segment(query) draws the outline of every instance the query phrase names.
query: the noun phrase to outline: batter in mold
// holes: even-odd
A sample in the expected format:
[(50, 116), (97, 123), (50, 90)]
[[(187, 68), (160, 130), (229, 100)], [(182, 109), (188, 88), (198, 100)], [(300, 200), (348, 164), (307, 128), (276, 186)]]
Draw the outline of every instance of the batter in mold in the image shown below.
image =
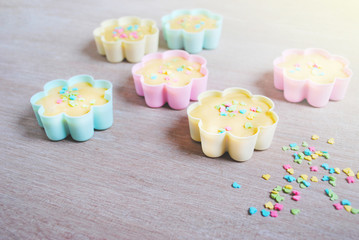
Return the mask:
[(285, 57), (283, 62), (278, 64), (277, 66), (284, 69), (284, 74), (293, 79), (298, 80), (304, 80), (309, 79), (317, 83), (322, 84), (329, 84), (334, 82), (336, 78), (346, 78), (350, 76), (344, 71), (345, 64), (339, 61), (334, 59), (328, 58), (320, 54), (311, 54), (305, 55), (297, 54), (293, 54)]
[(222, 133), (229, 131), (234, 135), (238, 137), (246, 137), (251, 136), (257, 133), (260, 126), (272, 126), (276, 121), (272, 112), (268, 112), (270, 107), (267, 103), (259, 98), (254, 97), (250, 97), (245, 94), (238, 92), (234, 93), (227, 94), (224, 96), (220, 95), (207, 97), (200, 100), (200, 105), (192, 110), (189, 114), (193, 117), (198, 118), (202, 120), (202, 128), (206, 131), (212, 133)]
[(41, 105), (45, 108), (44, 115), (47, 116), (53, 116), (57, 115), (61, 113), (65, 113), (70, 116), (81, 116), (89, 112), (92, 106), (104, 105), (109, 101), (104, 98), (105, 91), (108, 89), (104, 88), (95, 88), (90, 84), (86, 82), (81, 82), (69, 87), (56, 87), (48, 91), (46, 96), (42, 98), (36, 102), (37, 105)]
[(117, 41), (121, 40), (132, 41), (138, 41), (143, 39), (145, 35), (150, 34), (152, 34), (154, 30), (153, 30), (151, 26), (145, 25), (133, 24), (130, 24), (126, 25), (122, 25), (124, 26), (117, 25), (109, 26), (105, 28), (105, 31), (104, 36), (107, 41)]
[(143, 75), (145, 84), (153, 85), (157, 85), (165, 83), (171, 86), (177, 87), (181, 87), (186, 85), (190, 83), (192, 79), (196, 78), (200, 78), (204, 76), (201, 72), (201, 64), (187, 60), (181, 57), (173, 57), (166, 59), (154, 59), (144, 63), (144, 67), (138, 70), (135, 74)]
[(217, 21), (204, 15), (182, 15), (175, 18), (170, 21), (170, 29), (183, 29), (188, 32), (193, 32), (193, 33), (202, 31), (205, 29), (213, 29), (217, 28)]

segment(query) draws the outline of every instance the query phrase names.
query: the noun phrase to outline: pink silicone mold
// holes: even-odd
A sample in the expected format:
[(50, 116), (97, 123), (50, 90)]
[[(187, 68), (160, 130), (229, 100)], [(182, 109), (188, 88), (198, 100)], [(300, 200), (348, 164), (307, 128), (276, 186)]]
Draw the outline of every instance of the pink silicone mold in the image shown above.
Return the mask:
[[(300, 102), (306, 98), (309, 104), (315, 107), (323, 107), (331, 100), (335, 101), (342, 100), (345, 95), (351, 78), (353, 74), (351, 70), (348, 66), (349, 65), (349, 61), (343, 57), (330, 54), (328, 51), (321, 49), (313, 48), (309, 48), (304, 50), (296, 49), (288, 49), (282, 52), (282, 55), (273, 61), (274, 69), (274, 87), (280, 90), (283, 90), (285, 99), (290, 102)], [(309, 79), (303, 80), (296, 80), (289, 77), (284, 73), (284, 69), (277, 66), (285, 60), (285, 57), (293, 54), (305, 55), (312, 54), (320, 54), (330, 59), (333, 59), (341, 62), (345, 65), (344, 70), (349, 76), (346, 78), (337, 78), (331, 83), (327, 84), (317, 83)]]
[[(139, 96), (144, 96), (147, 105), (154, 108), (163, 106), (166, 102), (172, 109), (182, 109), (186, 108), (191, 100), (197, 100), (199, 94), (205, 91), (207, 87), (208, 74), (208, 70), (206, 66), (207, 60), (200, 56), (190, 54), (182, 50), (172, 50), (161, 53), (155, 53), (149, 54), (143, 57), (141, 62), (133, 66), (132, 73), (135, 85), (136, 91)], [(136, 74), (137, 71), (143, 67), (146, 62), (155, 59), (166, 59), (171, 57), (181, 57), (187, 60), (199, 63), (201, 67), (200, 71), (204, 76), (200, 78), (193, 78), (188, 85), (180, 87), (171, 86), (167, 83), (163, 83), (158, 85), (150, 85), (145, 83), (142, 75)]]

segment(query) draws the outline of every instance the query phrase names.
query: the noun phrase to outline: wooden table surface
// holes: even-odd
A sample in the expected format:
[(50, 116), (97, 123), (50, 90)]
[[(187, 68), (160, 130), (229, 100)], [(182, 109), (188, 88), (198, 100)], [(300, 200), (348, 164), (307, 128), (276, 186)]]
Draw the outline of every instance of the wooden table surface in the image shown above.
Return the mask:
[[(306, 161), (299, 165), (293, 162), (290, 152), (281, 151), (282, 146), (294, 142), (299, 144), (304, 140), (321, 150), (328, 150), (331, 156), (330, 160), (316, 159), (313, 165), (320, 165), (326, 161), (331, 167), (349, 167), (357, 172), (359, 168), (357, 139), (359, 134), (358, 74), (359, 70), (359, 22), (357, 1), (233, 1), (127, 1), (123, 0), (81, 1), (4, 1), (0, 1), (0, 93), (1, 99), (0, 132), (0, 239), (290, 239), (354, 239), (358, 237), (359, 215), (333, 209), (332, 204), (343, 199), (351, 200), (353, 207), (359, 208), (359, 179), (353, 184), (347, 184), (343, 171), (337, 176), (337, 187), (332, 187), (326, 182), (313, 183), (308, 189), (300, 189), (296, 182), (293, 187), (300, 190), (302, 198), (297, 203), (285, 194), (284, 208), (277, 218), (263, 217), (258, 213), (252, 216), (247, 213), (249, 207), (253, 206), (261, 210), (264, 203), (270, 201), (269, 194), (272, 188), (285, 185), (283, 164), (292, 164), (296, 177), (303, 173), (320, 178), (327, 173), (321, 167), (317, 173), (310, 172)], [(208, 158), (202, 153), (200, 144), (190, 139), (186, 110), (176, 111), (166, 107), (151, 109), (146, 106), (143, 97), (137, 96), (131, 74), (132, 63), (125, 62), (112, 64), (97, 54), (92, 32), (103, 20), (128, 15), (152, 18), (159, 24), (161, 17), (176, 9), (205, 7), (224, 16), (223, 31), (219, 47), (215, 50), (198, 53), (208, 59), (209, 77), (208, 89), (222, 90), (229, 87), (243, 87), (255, 94), (262, 94), (272, 99), (280, 119), (271, 148), (265, 151), (256, 151), (249, 161), (241, 163), (231, 160), (227, 154), (218, 158)], [(31, 96), (42, 89), (45, 83), (54, 79), (66, 79), (79, 74), (90, 74), (96, 79), (108, 79), (114, 85), (114, 125), (106, 131), (97, 131), (91, 140), (81, 143), (75, 142), (70, 138), (57, 142), (50, 141), (37, 123), (29, 101)], [(325, 108), (313, 108), (304, 101), (300, 103), (289, 103), (273, 85), (272, 62), (284, 49), (318, 47), (349, 59), (354, 74), (344, 101), (330, 102)], [(323, 191), (330, 187), (340, 198), (334, 202), (330, 201)], [(161, 34), (159, 51), (168, 50)], [(294, 216), (288, 211), (296, 207), (302, 212)], [(231, 184), (235, 181), (243, 186), (239, 189), (232, 189)], [(267, 182), (260, 177), (266, 172), (272, 176)], [(316, 141), (310, 140), (310, 136), (315, 133), (321, 137)], [(325, 142), (332, 136), (336, 142), (333, 146)]]

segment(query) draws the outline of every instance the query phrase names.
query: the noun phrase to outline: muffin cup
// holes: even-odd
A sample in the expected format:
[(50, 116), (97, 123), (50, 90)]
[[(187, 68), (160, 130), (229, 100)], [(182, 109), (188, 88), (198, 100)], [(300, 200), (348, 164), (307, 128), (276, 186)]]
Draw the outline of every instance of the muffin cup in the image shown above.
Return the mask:
[[(57, 141), (64, 139), (69, 135), (76, 141), (88, 141), (94, 134), (94, 129), (99, 130), (104, 130), (112, 126), (113, 122), (112, 85), (108, 80), (94, 80), (92, 76), (86, 75), (79, 75), (71, 78), (67, 81), (62, 79), (54, 80), (49, 82), (44, 85), (44, 91), (37, 93), (31, 97), (30, 101), (39, 125), (44, 128), (46, 135), (50, 140)], [(54, 116), (45, 116), (44, 114), (45, 108), (41, 105), (37, 105), (36, 102), (47, 95), (48, 91), (56, 87), (63, 86), (70, 86), (80, 82), (86, 82), (95, 87), (107, 88), (104, 98), (109, 101), (105, 105), (92, 106), (89, 112), (81, 116), (76, 117), (67, 115), (66, 113), (61, 113)]]
[[(214, 49), (218, 46), (220, 38), (222, 26), (222, 19), (223, 19), (221, 15), (215, 14), (208, 10), (204, 9), (194, 9), (192, 10), (178, 10), (174, 11), (170, 14), (162, 17), (161, 22), (162, 20), (163, 35), (170, 49), (184, 49), (190, 53), (197, 53), (205, 49)], [(217, 22), (217, 28), (213, 29), (205, 29), (202, 31), (194, 33), (188, 32), (182, 29), (171, 29), (169, 22), (173, 19), (181, 15), (200, 15), (200, 14), (216, 20)]]
[[(126, 58), (130, 62), (139, 62), (145, 54), (156, 52), (158, 49), (159, 35), (159, 31), (154, 20), (148, 19), (141, 19), (137, 17), (133, 16), (127, 16), (117, 19), (112, 19), (106, 20), (102, 22), (100, 27), (96, 28), (93, 32), (97, 48), (98, 53), (102, 55), (106, 55), (107, 60), (110, 62), (115, 63), (123, 61)], [(106, 27), (116, 25), (127, 25), (129, 24), (135, 24), (148, 26), (152, 29), (153, 33), (145, 35), (143, 39), (136, 41), (131, 41), (119, 39), (118, 41), (107, 41), (103, 35)]]
[[(353, 74), (351, 70), (348, 66), (350, 61), (340, 56), (332, 55), (326, 50), (314, 48), (309, 48), (304, 50), (294, 49), (288, 49), (282, 52), (282, 56), (277, 58), (273, 61), (274, 73), (274, 87), (280, 90), (283, 90), (285, 99), (290, 102), (300, 102), (306, 99), (309, 104), (315, 107), (324, 107), (330, 100), (337, 101), (342, 100), (345, 96), (349, 83)], [(344, 71), (348, 74), (348, 78), (336, 78), (333, 83), (325, 84), (317, 83), (309, 79), (303, 80), (297, 80), (289, 77), (284, 74), (284, 69), (279, 67), (278, 64), (284, 62), (286, 57), (295, 54), (305, 55), (312, 54), (320, 54), (330, 59), (333, 59), (343, 63), (345, 66)]]
[[(197, 55), (193, 55), (181, 50), (172, 50), (161, 53), (155, 53), (147, 55), (143, 58), (141, 62), (133, 66), (132, 71), (136, 92), (140, 96), (144, 96), (146, 104), (150, 107), (155, 108), (163, 106), (166, 102), (172, 109), (182, 109), (186, 108), (191, 100), (197, 100), (199, 94), (206, 90), (208, 78), (208, 71), (206, 66), (207, 62), (205, 58)], [(199, 63), (201, 67), (200, 71), (204, 76), (200, 78), (195, 78), (190, 81), (190, 83), (182, 87), (171, 86), (166, 83), (155, 85), (146, 84), (142, 75), (136, 74), (139, 69), (143, 68), (146, 62), (155, 59), (166, 59), (172, 57), (181, 57), (187, 60)]]
[[(269, 148), (271, 144), (279, 118), (277, 114), (272, 111), (274, 104), (269, 98), (259, 95), (253, 95), (247, 90), (240, 88), (228, 88), (222, 92), (213, 90), (204, 92), (198, 96), (198, 103), (193, 103), (187, 108), (187, 112), (191, 137), (194, 141), (201, 142), (202, 149), (204, 154), (209, 157), (219, 157), (226, 152), (228, 152), (231, 158), (237, 161), (246, 161), (252, 157), (254, 150), (264, 150)], [(235, 92), (242, 93), (248, 96), (257, 98), (271, 106), (268, 112), (272, 116), (275, 121), (275, 123), (269, 126), (262, 126), (258, 127), (258, 130), (254, 135), (246, 137), (239, 137), (234, 135), (230, 132), (220, 133), (212, 133), (207, 131), (202, 128), (202, 120), (194, 117), (190, 114), (194, 109), (202, 105), (201, 100), (212, 96), (224, 96)]]

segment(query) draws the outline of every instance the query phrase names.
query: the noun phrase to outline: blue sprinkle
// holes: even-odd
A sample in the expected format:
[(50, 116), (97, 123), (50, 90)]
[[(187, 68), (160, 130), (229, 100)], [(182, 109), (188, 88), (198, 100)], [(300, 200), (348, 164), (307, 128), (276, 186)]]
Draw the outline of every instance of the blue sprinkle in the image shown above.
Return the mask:
[(232, 187), (235, 188), (241, 188), (241, 184), (240, 186), (237, 182), (233, 182)]
[(284, 180), (285, 178), (288, 182), (292, 182), (296, 180), (296, 178), (290, 175), (286, 175), (285, 177), (284, 175)]
[(342, 205), (349, 205), (350, 207), (351, 203), (349, 200), (343, 199), (341, 202)]
[(329, 168), (329, 165), (326, 163), (324, 163), (320, 166), (322, 167), (326, 170), (330, 169)]
[(258, 210), (254, 207), (250, 207), (249, 210), (248, 210), (250, 215), (252, 215), (256, 213), (257, 211)]
[(263, 217), (268, 217), (270, 214), (270, 212), (264, 209), (262, 211), (261, 209), (261, 213)]
[(307, 187), (309, 187), (311, 184), (308, 182), (304, 180), (301, 182)]
[(132, 26), (128, 26), (127, 29), (128, 30), (132, 30)]
[(63, 87), (62, 90), (66, 90), (64, 91), (68, 90), (68, 87)]
[(72, 91), (78, 91), (78, 88), (72, 88)]
[(65, 93), (65, 90), (59, 90), (61, 91), (58, 93), (63, 94)]
[(197, 29), (199, 29), (201, 26), (201, 24), (196, 24), (195, 27)]
[(182, 67), (178, 67), (176, 70), (179, 72), (182, 72), (183, 70), (183, 68)]
[(329, 173), (332, 174), (335, 172), (334, 168), (329, 168)]
[(117, 32), (115, 31), (113, 31), (113, 34), (117, 34)]
[(326, 194), (329, 195), (329, 191), (330, 193), (329, 189), (325, 189)]
[(289, 70), (290, 73), (295, 73), (295, 70)]
[(296, 143), (292, 143), (288, 145), (292, 148), (297, 146), (297, 144)]
[(70, 100), (76, 100), (76, 96), (72, 95), (68, 98), (70, 98)]
[(322, 151), (322, 153), (328, 153), (328, 151)]
[(304, 152), (305, 155), (307, 156), (311, 155), (311, 151), (309, 149), (305, 149)]
[(329, 177), (325, 175), (324, 175), (321, 180), (324, 181), (329, 181)]
[(223, 116), (227, 116), (227, 113), (223, 112), (221, 112), (220, 115)]
[(242, 114), (244, 114), (248, 111), (246, 109), (242, 109), (238, 111)]
[(201, 21), (200, 24), (202, 24), (202, 25), (206, 23), (203, 21)]
[(293, 154), (294, 158), (295, 159), (299, 159), (299, 155), (296, 153)]
[(136, 30), (140, 27), (137, 25), (138, 24), (134, 25), (134, 30)]
[(157, 79), (157, 75), (153, 75), (155, 74), (151, 75), (150, 79), (151, 78), (153, 80)]

